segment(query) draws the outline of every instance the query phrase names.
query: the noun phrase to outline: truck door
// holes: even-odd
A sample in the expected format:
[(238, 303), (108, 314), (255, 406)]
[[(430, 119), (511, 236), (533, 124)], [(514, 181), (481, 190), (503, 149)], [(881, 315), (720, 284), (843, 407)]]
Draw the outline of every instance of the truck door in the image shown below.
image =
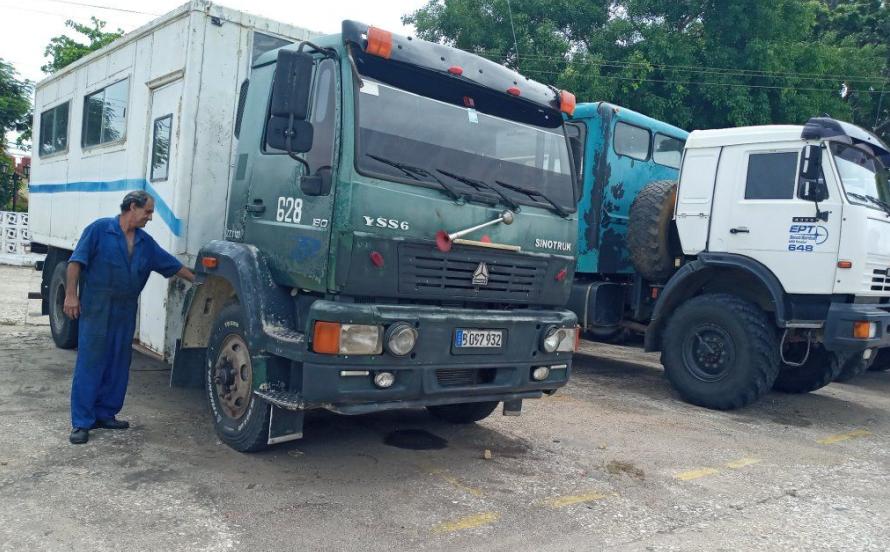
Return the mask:
[(820, 293), (833, 288), (842, 215), (842, 204), (836, 183), (829, 170), (826, 179), (830, 198), (818, 205), (822, 218), (818, 217), (816, 204), (798, 198), (798, 176), (802, 143), (792, 143), (787, 147), (739, 146), (725, 147), (719, 163), (708, 247), (710, 251), (739, 254), (759, 261), (775, 274), (789, 293)]
[[(151, 107), (148, 121), (149, 141), (147, 146), (145, 176), (152, 194), (157, 196), (154, 221), (145, 228), (164, 249), (174, 254), (185, 253), (177, 250), (178, 235), (183, 229), (168, 226), (162, 213), (164, 209), (175, 208), (175, 191), (178, 184), (176, 168), (178, 157), (178, 136), (182, 79), (151, 90)], [(167, 290), (168, 282), (160, 275), (152, 274), (140, 298), (137, 335), (141, 344), (156, 352), (164, 352), (167, 303), (168, 295)]]
[[(255, 245), (267, 256), (280, 284), (316, 290), (326, 290), (325, 279), (330, 238), (333, 203), (333, 188), (322, 195), (310, 195), (301, 190), (301, 178), (307, 174), (304, 166), (290, 157), (287, 153), (265, 147), (253, 165), (248, 194), (248, 210), (245, 223), (245, 242)], [(314, 129), (312, 150), (300, 155), (307, 163), (311, 175), (327, 172), (333, 182), (337, 181), (333, 171), (335, 138), (337, 134), (338, 68), (337, 62), (331, 59), (321, 59), (315, 65), (309, 116)]]

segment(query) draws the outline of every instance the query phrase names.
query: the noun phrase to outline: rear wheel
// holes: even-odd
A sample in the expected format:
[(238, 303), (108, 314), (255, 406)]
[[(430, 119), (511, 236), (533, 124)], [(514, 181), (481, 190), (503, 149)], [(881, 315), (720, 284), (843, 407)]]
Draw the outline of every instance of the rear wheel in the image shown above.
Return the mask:
[(447, 405), (426, 406), (430, 414), (439, 419), (450, 423), (459, 424), (470, 424), (481, 420), (489, 416), (497, 407), (499, 403), (497, 400), (490, 402), (462, 403)]
[(63, 349), (72, 349), (77, 347), (78, 339), (78, 321), (70, 319), (63, 311), (66, 292), (67, 280), (67, 261), (57, 262), (53, 269), (48, 290), (49, 316), (51, 333), (56, 346)]
[(696, 405), (723, 410), (735, 409), (754, 402), (770, 389), (778, 371), (777, 339), (771, 322), (765, 312), (753, 303), (729, 294), (707, 294), (693, 298), (679, 307), (669, 321), (663, 337), (663, 349), (662, 360), (667, 378), (684, 400)]
[[(774, 383), (773, 388), (781, 392), (801, 394), (811, 392), (826, 386), (837, 378), (842, 369), (842, 360), (836, 353), (827, 351), (820, 344), (813, 344), (806, 362), (801, 366), (793, 366), (783, 365)], [(795, 358), (794, 352), (786, 357)]]
[(207, 367), (205, 375), (205, 383), (215, 430), (221, 440), (233, 449), (243, 452), (252, 452), (267, 447), (271, 406), (252, 392), (253, 380), (251, 356), (246, 337), (243, 311), (239, 304), (232, 304), (223, 308), (216, 321), (207, 352)]

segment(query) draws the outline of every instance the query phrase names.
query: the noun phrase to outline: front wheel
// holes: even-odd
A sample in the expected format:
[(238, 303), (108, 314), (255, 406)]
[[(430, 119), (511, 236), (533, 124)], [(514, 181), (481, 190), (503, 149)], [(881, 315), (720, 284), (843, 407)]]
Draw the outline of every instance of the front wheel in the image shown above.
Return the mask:
[(842, 364), (840, 372), (834, 381), (843, 383), (851, 380), (863, 373), (867, 371), (874, 360), (876, 355), (873, 354), (869, 359), (864, 359), (861, 353), (855, 353), (848, 356)]
[(243, 310), (239, 304), (232, 304), (223, 308), (217, 318), (207, 351), (207, 366), (205, 374), (205, 383), (212, 417), (216, 433), (223, 442), (234, 449), (243, 452), (254, 452), (267, 447), (271, 406), (253, 393), (253, 375), (250, 350), (247, 343)]
[(870, 371), (885, 371), (890, 370), (890, 348), (884, 348), (878, 350), (874, 360), (869, 368)]
[(72, 349), (77, 347), (78, 341), (78, 320), (69, 318), (63, 311), (67, 282), (67, 262), (62, 261), (55, 264), (52, 272), (48, 291), (49, 317), (51, 333), (56, 346), (63, 349)]
[(470, 424), (481, 420), (489, 416), (497, 407), (499, 403), (497, 400), (490, 402), (464, 403), (445, 405), (428, 406), (426, 407), (430, 414), (439, 419), (454, 424)]
[(670, 319), (662, 339), (663, 347), (662, 361), (667, 378), (684, 400), (696, 405), (722, 410), (735, 409), (754, 402), (769, 391), (777, 375), (779, 364), (776, 333), (766, 313), (755, 304), (730, 294), (705, 294), (691, 299), (679, 307)]
[(826, 386), (837, 378), (841, 372), (843, 365), (842, 359), (836, 353), (825, 350), (820, 344), (813, 344), (806, 362), (801, 366), (795, 366), (783, 365), (775, 382), (773, 388), (781, 392), (798, 394), (811, 392)]

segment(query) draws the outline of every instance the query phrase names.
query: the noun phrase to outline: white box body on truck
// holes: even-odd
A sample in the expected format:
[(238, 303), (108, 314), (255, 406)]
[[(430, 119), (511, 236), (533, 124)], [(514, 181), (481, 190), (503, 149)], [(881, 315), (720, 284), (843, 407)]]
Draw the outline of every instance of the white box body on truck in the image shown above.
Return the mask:
[[(38, 83), (35, 94), (34, 142), (29, 207), (33, 242), (47, 249), (42, 290), (44, 313), (49, 313), (56, 343), (71, 342), (61, 310), (59, 281), (53, 282), (54, 268), (66, 262), (85, 227), (97, 218), (115, 216), (125, 192), (144, 188), (156, 198), (154, 221), (145, 228), (161, 246), (191, 267), (201, 246), (211, 240), (223, 238), (230, 178), (236, 145), (233, 133), (240, 84), (248, 77), (252, 62), (269, 49), (318, 36), (311, 31), (232, 10), (201, 0), (194, 0), (130, 33)], [(185, 286), (153, 274), (140, 298), (136, 337), (137, 345), (170, 361), (181, 329)]]

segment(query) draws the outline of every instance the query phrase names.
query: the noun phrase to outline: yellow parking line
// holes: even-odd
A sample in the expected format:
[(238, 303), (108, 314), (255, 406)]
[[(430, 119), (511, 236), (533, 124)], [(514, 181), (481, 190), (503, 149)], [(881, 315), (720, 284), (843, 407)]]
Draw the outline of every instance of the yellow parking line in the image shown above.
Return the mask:
[(478, 514), (472, 515), (448, 522), (444, 522), (434, 527), (432, 532), (439, 533), (446, 533), (475, 528), (491, 524), (498, 520), (500, 515), (494, 512), (485, 512)]
[(674, 478), (682, 481), (686, 481), (693, 480), (701, 478), (719, 473), (718, 469), (710, 468), (702, 468), (700, 469), (692, 470), (679, 473), (675, 474)]
[(724, 466), (731, 469), (740, 469), (752, 465), (756, 464), (761, 462), (762, 460), (754, 458), (741, 458), (741, 459), (729, 462)]
[(550, 508), (559, 508), (587, 502), (605, 499), (609, 496), (598, 492), (591, 492), (582, 494), (554, 497), (544, 500), (542, 504)]
[(860, 429), (844, 433), (834, 435), (818, 440), (817, 443), (824, 445), (828, 445), (856, 438), (873, 435), (870, 431)]

